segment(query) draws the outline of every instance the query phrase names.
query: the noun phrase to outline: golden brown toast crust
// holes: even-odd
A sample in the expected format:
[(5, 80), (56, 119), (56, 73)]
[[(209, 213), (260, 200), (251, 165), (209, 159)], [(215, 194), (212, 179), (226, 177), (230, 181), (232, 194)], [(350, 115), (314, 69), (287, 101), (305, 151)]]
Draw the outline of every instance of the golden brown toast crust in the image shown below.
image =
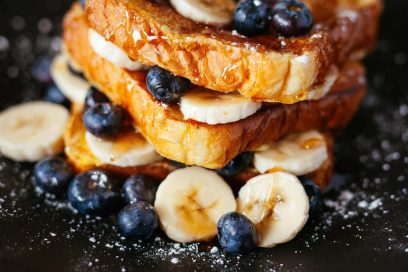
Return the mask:
[[(352, 1), (348, 0), (329, 1), (323, 5), (324, 0), (311, 0), (305, 1), (315, 10), (314, 14), (320, 19), (328, 19), (316, 24), (313, 30), (307, 36), (295, 38), (279, 38), (272, 36), (265, 36), (250, 38), (232, 34), (230, 30), (222, 30), (196, 23), (178, 14), (171, 6), (148, 0), (87, 0), (87, 23), (108, 40), (114, 43), (126, 51), (130, 57), (147, 65), (158, 65), (176, 74), (190, 79), (194, 84), (222, 92), (238, 91), (245, 96), (253, 100), (287, 103), (292, 103), (307, 99), (309, 90), (323, 82), (326, 74), (333, 64), (340, 66), (351, 59), (359, 60), (372, 48), (376, 41), (378, 21), (382, 8), (381, 0)], [(302, 55), (304, 58), (295, 58)]]
[(67, 15), (64, 22), (64, 40), (68, 53), (82, 68), (87, 78), (108, 95), (113, 102), (122, 105), (130, 114), (144, 136), (163, 157), (190, 165), (195, 165), (215, 169), (220, 168), (240, 153), (253, 150), (264, 144), (278, 140), (289, 133), (313, 129), (324, 130), (333, 130), (343, 128), (350, 120), (357, 109), (365, 92), (366, 86), (364, 78), (364, 70), (361, 65), (354, 63), (348, 64), (341, 73), (340, 77), (330, 93), (324, 98), (319, 101), (306, 101), (290, 105), (276, 104), (269, 104), (253, 115), (245, 119), (233, 123), (213, 125), (184, 120), (178, 106), (166, 107), (155, 100), (146, 89), (145, 82), (145, 72), (130, 72), (116, 67), (111, 63), (97, 55), (91, 48), (88, 41), (88, 29), (80, 7), (76, 5)]
[[(164, 180), (168, 174), (177, 169), (177, 168), (168, 161), (164, 159), (160, 161), (145, 165), (134, 167), (118, 167), (111, 165), (104, 164), (93, 155), (86, 142), (85, 135), (86, 131), (82, 121), (82, 112), (74, 109), (64, 135), (65, 147), (65, 152), (67, 157), (71, 164), (78, 172), (82, 172), (97, 168), (106, 170), (118, 174), (128, 176), (138, 174), (146, 174), (156, 178), (160, 181)], [(325, 139), (329, 155), (328, 158), (319, 169), (308, 175), (317, 185), (323, 189), (328, 185), (331, 179), (333, 171), (333, 140), (330, 134), (326, 134)], [(228, 179), (234, 190), (238, 191), (246, 181), (260, 174), (255, 169), (251, 167), (239, 174)]]

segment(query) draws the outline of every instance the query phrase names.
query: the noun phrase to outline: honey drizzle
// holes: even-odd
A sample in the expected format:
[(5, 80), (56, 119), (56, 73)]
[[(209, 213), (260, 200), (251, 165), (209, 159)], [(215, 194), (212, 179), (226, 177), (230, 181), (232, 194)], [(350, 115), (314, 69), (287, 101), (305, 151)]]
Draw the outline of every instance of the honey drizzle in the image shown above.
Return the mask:
[(283, 202), (282, 196), (276, 193), (277, 188), (273, 188), (269, 187), (268, 190), (268, 194), (265, 200), (261, 200), (257, 199), (247, 204), (242, 209), (238, 208), (243, 214), (249, 214), (251, 210), (252, 210), (254, 206), (262, 206), (262, 213), (260, 217), (260, 221), (254, 224), (256, 229), (261, 238), (264, 234), (264, 230), (270, 230), (274, 221), (273, 219), (274, 213), (275, 208), (277, 204)]
[(311, 138), (307, 140), (300, 144), (300, 147), (303, 149), (312, 149), (316, 148), (324, 143), (323, 142), (321, 139), (317, 138)]
[(132, 131), (119, 135), (121, 136), (112, 140), (112, 150), (116, 153), (121, 153), (131, 149), (135, 149), (139, 147), (142, 147), (145, 143), (145, 142), (141, 135)]
[(218, 203), (218, 201), (213, 201), (208, 207), (204, 207), (196, 201), (197, 191), (198, 190), (194, 190), (183, 198), (182, 204), (176, 207), (177, 213), (183, 220), (180, 221), (181, 228), (187, 232), (193, 235), (198, 234), (203, 237), (210, 237), (216, 233), (216, 223), (212, 222), (208, 214), (208, 210), (214, 208)]
[(278, 167), (274, 167), (266, 171), (266, 173), (270, 174), (272, 173), (281, 172), (285, 172), (285, 169), (281, 168), (283, 167), (276, 166)]

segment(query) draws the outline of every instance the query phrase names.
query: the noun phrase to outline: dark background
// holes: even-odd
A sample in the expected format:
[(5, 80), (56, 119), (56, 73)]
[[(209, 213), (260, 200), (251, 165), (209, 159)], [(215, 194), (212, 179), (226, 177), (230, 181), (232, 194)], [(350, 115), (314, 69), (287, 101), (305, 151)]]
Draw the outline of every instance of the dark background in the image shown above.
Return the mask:
[[(50, 201), (33, 188), (31, 177), (31, 165), (15, 163), (0, 157), (0, 271), (188, 271), (197, 270), (234, 271), (238, 270), (265, 271), (408, 271), (408, 69), (407, 65), (408, 47), (408, 0), (387, 0), (377, 51), (365, 61), (368, 70), (369, 92), (359, 112), (349, 127), (339, 136), (336, 147), (336, 174), (334, 178), (334, 186), (326, 195), (326, 205), (322, 222), (316, 225), (309, 225), (293, 242), (266, 250), (259, 250), (248, 256), (240, 257), (227, 255), (222, 252), (210, 253), (211, 245), (174, 245), (163, 237), (146, 243), (122, 241), (113, 226), (114, 219), (92, 219), (73, 214), (64, 201)], [(54, 54), (58, 50), (61, 16), (69, 7), (71, 1), (43, 0), (30, 1), (22, 0), (0, 0), (0, 110), (11, 104), (40, 98), (44, 87), (32, 80), (31, 68), (37, 57)]]

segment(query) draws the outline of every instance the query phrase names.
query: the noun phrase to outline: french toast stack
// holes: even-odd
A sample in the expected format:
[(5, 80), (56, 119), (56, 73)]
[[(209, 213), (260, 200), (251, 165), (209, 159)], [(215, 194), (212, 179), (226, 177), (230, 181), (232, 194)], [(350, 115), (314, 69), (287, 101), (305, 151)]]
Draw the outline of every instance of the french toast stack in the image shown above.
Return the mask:
[[(181, 242), (208, 240), (217, 234), (217, 222), (225, 213), (237, 211), (254, 224), (257, 234), (257, 246), (268, 247), (291, 240), (305, 224), (312, 208), (304, 180), (311, 181), (322, 189), (329, 184), (333, 169), (332, 134), (346, 126), (354, 115), (366, 91), (365, 72), (361, 61), (375, 46), (382, 4), (381, 0), (284, 0), (280, 1), (242, 0), (238, 3), (233, 0), (169, 0), (87, 0), (85, 4), (75, 3), (65, 17), (63, 27), (63, 51), (52, 63), (52, 74), (55, 82), (73, 104), (70, 120), (64, 136), (66, 156), (78, 172), (98, 168), (126, 176), (140, 174), (149, 175), (162, 182), (156, 196), (155, 207), (163, 230), (171, 239)], [(101, 115), (116, 121), (118, 107), (125, 113), (123, 128), (108, 127)], [(218, 234), (222, 245), (223, 227), (218, 223)], [(239, 192), (236, 202), (232, 191)]]

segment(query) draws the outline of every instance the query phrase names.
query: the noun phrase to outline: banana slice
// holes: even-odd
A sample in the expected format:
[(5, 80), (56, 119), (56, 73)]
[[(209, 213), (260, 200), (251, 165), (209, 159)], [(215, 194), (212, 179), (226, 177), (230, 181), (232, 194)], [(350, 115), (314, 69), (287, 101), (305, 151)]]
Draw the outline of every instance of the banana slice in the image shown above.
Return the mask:
[(87, 81), (71, 72), (68, 66), (67, 58), (63, 55), (57, 55), (52, 62), (50, 72), (54, 82), (65, 96), (72, 102), (75, 104), (82, 105), (84, 102), (87, 92), (91, 86)]
[(324, 83), (314, 88), (309, 92), (308, 97), (309, 100), (318, 100), (325, 96), (329, 92), (336, 81), (338, 77), (338, 69), (334, 66), (332, 66), (326, 76), (324, 80)]
[(67, 109), (59, 105), (46, 102), (38, 101), (26, 103), (11, 107), (1, 113), (0, 114), (0, 153), (7, 157), (16, 161), (28, 161), (32, 162), (40, 160), (45, 157), (57, 154), (62, 151), (64, 146), (63, 141), (63, 133), (69, 117), (69, 113)]
[(255, 153), (254, 160), (254, 166), (260, 173), (264, 173), (269, 170), (276, 169), (284, 170), (298, 176), (304, 175), (312, 172), (318, 169), (328, 157), (327, 146), (323, 135), (316, 131), (309, 131), (304, 133), (292, 134), (281, 140), (271, 145), (268, 150)]
[(257, 230), (259, 237), (258, 247), (272, 247), (278, 244), (286, 242), (294, 238), (303, 227), (308, 220), (309, 200), (307, 195), (302, 185), (296, 176), (283, 172), (276, 172), (271, 174), (266, 174), (255, 177), (248, 181), (241, 189), (237, 200), (238, 210), (249, 218), (254, 224)]
[(114, 44), (105, 40), (105, 38), (98, 33), (94, 29), (89, 29), (89, 38), (90, 44), (93, 49), (97, 54), (111, 62), (117, 66), (117, 67), (133, 71), (144, 69), (145, 66), (138, 62), (132, 61), (126, 53), (121, 49)]
[(191, 90), (184, 94), (180, 103), (180, 109), (183, 114), (185, 120), (189, 119), (205, 123), (212, 125), (217, 124), (222, 124), (234, 122), (248, 117), (257, 112), (261, 108), (262, 103), (253, 102), (237, 93), (221, 93), (200, 88)]
[(207, 24), (221, 26), (229, 24), (231, 22), (233, 15), (233, 11), (236, 5), (235, 1), (231, 0), (169, 0), (178, 13), (185, 17), (190, 19), (198, 23), (202, 23)]
[(225, 181), (214, 172), (203, 168), (195, 167), (190, 167), (173, 171), (161, 184), (158, 189), (155, 203), (155, 207), (158, 214), (163, 231), (172, 239), (178, 242), (187, 242), (209, 240), (217, 234), (217, 223), (221, 216), (230, 211), (235, 211), (236, 207), (236, 202), (231, 189)]
[(153, 146), (145, 140), (142, 135), (133, 131), (122, 135), (116, 139), (112, 140), (99, 139), (88, 132), (86, 132), (85, 137), (87, 144), (91, 151), (102, 163), (122, 167), (129, 167), (143, 165), (151, 163), (160, 159), (160, 157), (156, 152)]

